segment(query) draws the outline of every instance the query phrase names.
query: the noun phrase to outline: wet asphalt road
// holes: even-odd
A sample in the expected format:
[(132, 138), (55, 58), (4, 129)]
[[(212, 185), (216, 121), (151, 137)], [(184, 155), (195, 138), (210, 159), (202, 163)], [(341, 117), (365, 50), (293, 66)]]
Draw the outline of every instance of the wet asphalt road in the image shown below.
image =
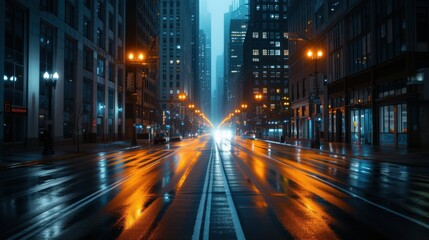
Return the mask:
[(236, 139), (216, 139), (206, 136), (198, 139), (187, 139), (181, 142), (147, 147), (139, 149), (75, 156), (67, 159), (2, 170), (0, 177), (0, 239), (232, 239), (429, 239), (429, 169), (338, 156), (308, 149), (302, 149), (250, 140)]

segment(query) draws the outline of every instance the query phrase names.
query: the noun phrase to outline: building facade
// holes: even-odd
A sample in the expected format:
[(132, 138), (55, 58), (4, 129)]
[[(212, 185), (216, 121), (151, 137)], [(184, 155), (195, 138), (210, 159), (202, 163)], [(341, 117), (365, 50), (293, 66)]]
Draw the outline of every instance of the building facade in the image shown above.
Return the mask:
[(248, 106), (247, 110), (248, 114), (249, 126), (257, 132), (257, 137), (272, 138), (278, 139), (282, 134), (283, 127), (286, 111), (284, 104), (284, 99), (289, 95), (289, 77), (288, 54), (288, 44), (283, 38), (287, 31), (287, 14), (286, 1), (249, 0), (249, 17), (247, 34), (245, 39), (243, 56), (244, 60), (243, 100)]
[(158, 14), (159, 10), (158, 1), (154, 0), (148, 1), (144, 0), (127, 1), (126, 12), (126, 73), (126, 105), (125, 109), (126, 115), (125, 131), (128, 139), (134, 138), (136, 134), (143, 133), (148, 133), (153, 134), (153, 129), (157, 127), (157, 94), (159, 49), (158, 38), (159, 19)]
[[(79, 137), (87, 141), (95, 141), (96, 139), (109, 140), (121, 137), (124, 130), (123, 115), (124, 94), (120, 90), (124, 88), (124, 48), (125, 4), (124, 0), (112, 1), (31, 1), (21, 0), (17, 1), (1, 0), (0, 5), (3, 12), (0, 16), (2, 41), (0, 45), (1, 72), (5, 76), (0, 86), (1, 94), (0, 101), (0, 121), (3, 127), (0, 134), (2, 145), (34, 146), (39, 144), (40, 133), (44, 130), (49, 129), (56, 142), (75, 140)], [(43, 79), (46, 72), (47, 80)], [(55, 71), (59, 75), (56, 79)]]
[(225, 73), (223, 86), (224, 98), (224, 115), (233, 111), (242, 103), (242, 93), (243, 85), (242, 81), (243, 77), (242, 75), (243, 57), (243, 46), (247, 31), (248, 13), (248, 8), (243, 0), (239, 2), (240, 5), (230, 7), (230, 12), (226, 13), (224, 18), (225, 22), (225, 38), (224, 53), (225, 57), (224, 68)]
[(310, 45), (318, 45), (325, 53), (317, 65), (317, 85), (323, 90), (319, 92), (321, 120), (321, 138), (326, 141), (343, 142), (355, 144), (385, 145), (399, 147), (423, 147), (429, 145), (429, 137), (423, 133), (429, 124), (429, 61), (429, 19), (428, 13), (429, 5), (427, 1), (380, 1), (370, 0), (338, 1), (289, 1), (289, 21), (290, 31), (307, 38), (307, 42), (301, 41), (291, 49), (291, 89), (293, 93), (292, 104), (294, 115), (294, 137), (307, 138), (303, 124), (296, 124), (309, 116), (302, 112), (302, 100), (311, 98), (308, 90), (304, 93), (299, 86), (310, 86), (313, 61), (305, 60), (304, 49)]
[(195, 86), (196, 84), (196, 94), (195, 101), (196, 105), (200, 108), (202, 112), (210, 114), (211, 110), (211, 43), (210, 34), (206, 35), (205, 31), (201, 30), (199, 36), (200, 40), (199, 51), (199, 81), (196, 81)]
[(201, 1), (200, 10), (200, 33), (199, 40), (200, 38), (199, 51), (199, 60), (198, 62), (199, 66), (198, 73), (199, 81), (196, 81), (195, 88), (195, 94), (196, 92), (195, 101), (196, 105), (201, 109), (201, 111), (211, 116), (212, 107), (211, 100), (211, 77), (212, 73), (211, 64), (211, 39), (211, 15), (208, 11), (207, 6), (207, 1)]
[(191, 16), (192, 12), (191, 6), (189, 0), (174, 0), (170, 1), (159, 1), (160, 9), (160, 24), (159, 45), (160, 51), (158, 92), (158, 100), (161, 111), (159, 117), (159, 122), (161, 125), (161, 130), (171, 132), (182, 131), (181, 127), (185, 124), (186, 101), (191, 101), (194, 97), (194, 65), (192, 61), (193, 57), (193, 43), (199, 40), (192, 39), (193, 35), (192, 33), (193, 29), (188, 26), (192, 26), (192, 20)]

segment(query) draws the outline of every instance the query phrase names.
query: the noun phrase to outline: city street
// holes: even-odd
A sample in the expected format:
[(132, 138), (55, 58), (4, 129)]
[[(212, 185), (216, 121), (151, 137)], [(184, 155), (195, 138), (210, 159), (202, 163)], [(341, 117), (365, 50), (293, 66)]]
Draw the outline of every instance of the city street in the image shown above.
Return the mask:
[(265, 239), (426, 239), (429, 234), (429, 167), (354, 157), (335, 153), (259, 140), (242, 139), (238, 136), (228, 138), (205, 135), (200, 137), (167, 144), (141, 146), (136, 148), (110, 149), (66, 155), (50, 160), (36, 161), (18, 166), (0, 169), (0, 239)]

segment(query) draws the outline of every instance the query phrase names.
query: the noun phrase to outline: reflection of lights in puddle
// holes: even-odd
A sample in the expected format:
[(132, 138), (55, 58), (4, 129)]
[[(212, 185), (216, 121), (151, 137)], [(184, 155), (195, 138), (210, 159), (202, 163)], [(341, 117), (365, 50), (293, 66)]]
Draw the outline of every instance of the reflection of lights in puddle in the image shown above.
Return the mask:
[(301, 162), (301, 151), (299, 148), (298, 151), (296, 155), (297, 162)]
[(143, 196), (139, 194), (136, 194), (132, 195), (130, 199), (131, 203), (124, 213), (125, 217), (125, 221), (124, 225), (125, 229), (128, 229), (132, 227), (142, 215), (144, 208), (141, 207), (145, 205), (144, 204), (145, 200)]
[(255, 202), (255, 206), (258, 208), (267, 208), (268, 204), (263, 200), (258, 200), (256, 201)]
[(42, 235), (42, 239), (51, 239), (57, 237), (61, 234), (62, 230), (62, 222), (58, 221), (57, 221), (54, 223), (48, 228), (44, 229), (41, 234)]
[(105, 189), (107, 186), (107, 168), (106, 159), (100, 159), (98, 162), (99, 177), (100, 185), (99, 189)]
[(172, 196), (168, 193), (165, 193), (163, 199), (165, 204), (166, 203), (167, 203), (171, 201), (172, 200)]

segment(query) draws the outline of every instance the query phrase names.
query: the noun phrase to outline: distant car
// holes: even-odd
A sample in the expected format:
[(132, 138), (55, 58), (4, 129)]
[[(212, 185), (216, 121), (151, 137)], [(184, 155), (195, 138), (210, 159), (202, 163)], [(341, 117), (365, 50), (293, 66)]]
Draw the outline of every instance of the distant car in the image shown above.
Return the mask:
[(164, 143), (168, 143), (170, 139), (169, 138), (167, 135), (168, 134), (163, 133), (160, 133), (156, 134), (156, 135), (154, 139), (154, 144)]
[(188, 136), (190, 138), (198, 138), (198, 133), (189, 133)]
[(244, 139), (248, 139), (255, 140), (256, 138), (256, 136), (254, 132), (252, 131), (246, 131), (246, 132), (242, 134), (242, 138)]
[(170, 141), (181, 141), (182, 139), (182, 137), (180, 133), (175, 133), (174, 135), (173, 133), (170, 139)]

